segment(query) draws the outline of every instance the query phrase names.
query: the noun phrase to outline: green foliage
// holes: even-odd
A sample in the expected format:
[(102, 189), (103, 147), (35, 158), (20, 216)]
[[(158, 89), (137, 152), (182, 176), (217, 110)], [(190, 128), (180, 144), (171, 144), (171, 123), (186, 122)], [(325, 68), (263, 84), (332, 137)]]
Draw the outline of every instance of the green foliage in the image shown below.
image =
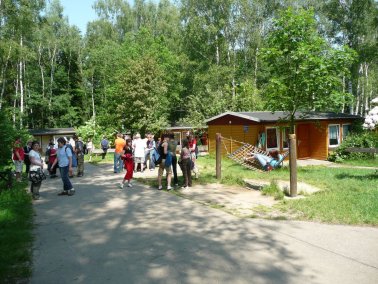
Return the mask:
[(21, 279), (26, 279), (30, 277), (31, 273), (31, 260), (32, 262), (31, 248), (33, 239), (32, 232), (33, 222), (32, 224), (33, 212), (31, 199), (25, 190), (26, 184), (18, 184), (12, 190), (2, 191), (0, 194), (0, 277), (3, 283), (17, 283)]
[(370, 131), (361, 131), (363, 132), (353, 133), (347, 136), (338, 148), (330, 155), (328, 159), (335, 162), (341, 162), (345, 160), (364, 159), (375, 159), (375, 154), (371, 153), (355, 153), (347, 152), (346, 149), (351, 147), (360, 148), (378, 148), (378, 132)]
[(280, 18), (275, 20), (273, 29), (268, 38), (268, 47), (263, 50), (261, 54), (269, 67), (271, 78), (264, 92), (267, 98), (267, 105), (270, 110), (283, 110), (289, 112), (291, 121), (297, 110), (307, 111), (312, 110), (337, 110), (350, 99), (348, 95), (342, 92), (342, 82), (341, 77), (348, 74), (348, 68), (354, 60), (355, 53), (346, 47), (339, 49), (331, 47), (317, 32), (315, 19), (312, 11), (305, 11), (301, 9), (296, 12), (291, 8), (282, 12)]

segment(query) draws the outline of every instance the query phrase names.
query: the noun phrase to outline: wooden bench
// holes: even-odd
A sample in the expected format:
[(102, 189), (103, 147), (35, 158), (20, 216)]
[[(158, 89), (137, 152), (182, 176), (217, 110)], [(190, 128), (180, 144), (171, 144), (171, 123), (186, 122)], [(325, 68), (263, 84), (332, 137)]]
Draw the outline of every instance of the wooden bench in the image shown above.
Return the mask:
[[(101, 149), (96, 149), (92, 150), (92, 155), (98, 156), (96, 155), (101, 155), (103, 154), (103, 150)], [(107, 151), (107, 153), (114, 153), (115, 151), (115, 149), (111, 148), (110, 147)]]
[(11, 170), (3, 170), (5, 171), (0, 171), (0, 180), (6, 181), (5, 182), (7, 187), (9, 190), (12, 186), (13, 182), (13, 174)]

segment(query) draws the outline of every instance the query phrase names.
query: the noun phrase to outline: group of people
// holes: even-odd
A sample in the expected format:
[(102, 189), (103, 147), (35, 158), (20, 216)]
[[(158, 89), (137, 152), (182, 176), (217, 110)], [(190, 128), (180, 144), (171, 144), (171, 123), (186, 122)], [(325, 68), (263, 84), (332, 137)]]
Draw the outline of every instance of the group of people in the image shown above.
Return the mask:
[[(132, 188), (132, 182), (133, 174), (139, 170), (143, 173), (147, 168), (152, 172), (158, 166), (158, 189), (162, 191), (163, 174), (166, 173), (166, 177), (167, 191), (173, 188), (171, 184), (173, 179), (174, 188), (178, 186), (177, 164), (181, 169), (184, 177), (183, 188), (185, 189), (192, 186), (192, 170), (198, 178), (199, 171), (196, 162), (196, 140), (192, 134), (188, 133), (187, 138), (182, 141), (181, 149), (179, 153), (177, 151), (179, 142), (175, 140), (173, 133), (164, 134), (155, 141), (153, 134), (147, 133), (143, 140), (138, 132), (133, 138), (129, 137), (124, 137), (120, 132), (114, 142), (115, 147), (114, 160), (114, 172), (119, 173), (125, 169), (126, 173), (120, 186), (123, 188), (126, 185)], [(77, 135), (73, 135), (70, 139), (63, 137), (58, 138), (56, 145), (53, 139), (50, 140), (45, 153), (45, 160), (42, 159), (41, 152), (41, 144), (37, 141), (29, 141), (23, 148), (21, 138), (17, 138), (14, 144), (13, 151), (13, 160), (15, 167), (16, 180), (21, 181), (24, 162), (26, 166), (26, 172), (31, 182), (30, 190), (34, 199), (39, 199), (39, 190), (42, 182), (46, 177), (44, 174), (44, 164), (47, 164), (47, 168), (50, 178), (56, 178), (58, 168), (63, 184), (63, 190), (57, 195), (74, 195), (75, 191), (70, 179), (74, 176), (74, 169), (77, 169), (76, 176), (81, 178), (84, 174), (84, 156), (86, 148), (90, 147), (92, 149), (93, 145), (91, 140), (85, 145), (82, 140)], [(105, 137), (101, 140), (102, 158), (104, 159), (111, 144)]]
[(199, 173), (196, 163), (196, 140), (192, 134), (188, 133), (187, 138), (183, 140), (179, 158), (177, 157), (178, 141), (175, 140), (173, 133), (164, 134), (155, 141), (153, 133), (147, 133), (142, 140), (140, 133), (136, 133), (134, 137), (125, 137), (120, 133), (118, 133), (114, 143), (115, 144), (114, 165), (114, 173), (119, 173), (124, 169), (127, 171), (119, 187), (123, 188), (126, 183), (128, 187), (132, 187), (131, 181), (135, 172), (139, 169), (143, 173), (147, 168), (153, 172), (158, 164), (158, 189), (162, 190), (162, 175), (166, 172), (167, 190), (172, 190), (172, 173), (174, 186), (178, 186), (177, 164), (179, 164), (183, 173), (184, 179), (183, 189), (192, 186), (191, 176), (193, 171), (197, 178)]

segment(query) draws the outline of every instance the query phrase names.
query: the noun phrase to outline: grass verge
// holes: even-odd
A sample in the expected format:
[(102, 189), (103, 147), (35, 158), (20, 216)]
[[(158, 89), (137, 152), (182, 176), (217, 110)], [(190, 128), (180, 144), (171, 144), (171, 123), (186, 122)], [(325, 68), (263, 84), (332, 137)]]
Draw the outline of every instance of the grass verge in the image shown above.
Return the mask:
[(32, 253), (31, 249), (33, 240), (32, 230), (33, 226), (33, 209), (30, 195), (25, 191), (26, 183), (15, 183), (13, 189), (0, 192), (0, 278), (2, 283), (16, 283), (22, 279), (28, 279), (31, 275), (31, 269)]
[[(344, 168), (331, 168), (323, 166), (310, 166), (298, 168), (297, 174), (298, 182), (304, 182), (322, 189), (322, 191), (308, 196), (304, 199), (290, 200), (282, 200), (277, 208), (285, 213), (292, 212), (296, 219), (320, 221), (330, 223), (361, 225), (369, 225), (378, 226), (378, 175), (374, 169)], [(243, 179), (258, 179), (271, 181), (278, 180), (289, 180), (289, 169), (286, 167), (272, 171), (268, 173), (249, 170), (241, 166), (226, 158), (222, 159), (222, 178), (221, 183), (233, 185), (242, 183)], [(203, 184), (218, 182), (215, 178), (215, 161), (214, 157), (208, 156), (198, 158), (201, 171), (199, 182)], [(277, 192), (273, 188), (266, 191)]]

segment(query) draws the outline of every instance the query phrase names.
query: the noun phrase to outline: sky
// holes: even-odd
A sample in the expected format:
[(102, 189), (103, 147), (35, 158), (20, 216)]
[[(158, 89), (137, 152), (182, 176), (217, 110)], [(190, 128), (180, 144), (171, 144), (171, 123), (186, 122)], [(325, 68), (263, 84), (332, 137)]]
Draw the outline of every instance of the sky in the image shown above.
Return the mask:
[(94, 10), (92, 6), (96, 0), (60, 0), (61, 5), (64, 7), (64, 16), (68, 17), (70, 25), (74, 25), (78, 27), (84, 36), (86, 30), (86, 26), (88, 22), (96, 19), (97, 17)]

